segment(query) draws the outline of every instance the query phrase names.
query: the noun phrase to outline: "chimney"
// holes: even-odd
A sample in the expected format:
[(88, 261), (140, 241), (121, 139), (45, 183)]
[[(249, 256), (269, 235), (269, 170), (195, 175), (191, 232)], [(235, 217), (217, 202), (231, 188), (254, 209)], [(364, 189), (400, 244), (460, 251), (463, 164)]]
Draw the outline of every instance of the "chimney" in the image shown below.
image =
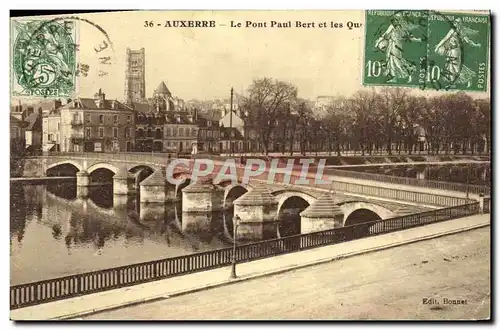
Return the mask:
[[(57, 109), (62, 106), (62, 102), (59, 98), (58, 100), (54, 100), (53, 106), (55, 110), (56, 109)], [(71, 101), (69, 100), (68, 100), (69, 102), (68, 103)]]
[(97, 102), (99, 108), (103, 108), (104, 107), (105, 95), (102, 91), (102, 89), (100, 88), (97, 93), (94, 94), (94, 99), (99, 102)]

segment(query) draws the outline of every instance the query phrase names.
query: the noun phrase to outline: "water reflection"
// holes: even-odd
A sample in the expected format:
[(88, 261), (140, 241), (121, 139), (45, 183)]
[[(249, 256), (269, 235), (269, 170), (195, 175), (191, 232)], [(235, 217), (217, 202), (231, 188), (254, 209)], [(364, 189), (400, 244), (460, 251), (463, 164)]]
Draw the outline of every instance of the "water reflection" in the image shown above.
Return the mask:
[(183, 218), (181, 204), (139, 204), (139, 196), (114, 196), (111, 185), (89, 187), (88, 198), (77, 198), (78, 190), (73, 182), (59, 182), (46, 185), (11, 185), (11, 226), (10, 230), (11, 244), (11, 274), (12, 284), (17, 284), (145, 261), (177, 256), (224, 247), (230, 243), (224, 234), (223, 213), (205, 214), (211, 225), (202, 233), (191, 231), (183, 231)]

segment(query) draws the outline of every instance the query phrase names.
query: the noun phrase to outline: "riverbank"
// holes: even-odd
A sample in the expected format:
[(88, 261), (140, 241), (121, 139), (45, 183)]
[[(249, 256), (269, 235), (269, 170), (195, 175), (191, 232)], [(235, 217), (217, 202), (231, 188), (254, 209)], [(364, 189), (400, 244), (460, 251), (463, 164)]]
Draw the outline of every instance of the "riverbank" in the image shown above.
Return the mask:
[(474, 162), (489, 162), (491, 159), (489, 155), (427, 155), (423, 154), (401, 155), (345, 155), (339, 156), (322, 153), (305, 155), (292, 155), (294, 156), (272, 153), (270, 153), (267, 157), (262, 155), (242, 154), (236, 154), (232, 156), (224, 155), (195, 155), (194, 158), (205, 158), (224, 161), (229, 158), (244, 159), (254, 158), (268, 160), (277, 158), (282, 159), (284, 163), (290, 159), (294, 159), (296, 164), (299, 164), (300, 159), (314, 159), (316, 163), (325, 158), (325, 165), (330, 166), (345, 166), (368, 165), (419, 164), (453, 162), (459, 162), (463, 163)]

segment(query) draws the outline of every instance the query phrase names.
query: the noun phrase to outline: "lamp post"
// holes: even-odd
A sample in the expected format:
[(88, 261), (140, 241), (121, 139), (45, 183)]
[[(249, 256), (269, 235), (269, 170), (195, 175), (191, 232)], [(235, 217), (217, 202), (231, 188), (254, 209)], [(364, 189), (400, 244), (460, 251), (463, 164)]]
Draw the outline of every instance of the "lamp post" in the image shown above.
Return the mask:
[(230, 278), (233, 279), (237, 278), (236, 271), (236, 252), (237, 232), (237, 228), (239, 224), (240, 219), (238, 215), (235, 215), (233, 219), (233, 250), (231, 264), (231, 271)]

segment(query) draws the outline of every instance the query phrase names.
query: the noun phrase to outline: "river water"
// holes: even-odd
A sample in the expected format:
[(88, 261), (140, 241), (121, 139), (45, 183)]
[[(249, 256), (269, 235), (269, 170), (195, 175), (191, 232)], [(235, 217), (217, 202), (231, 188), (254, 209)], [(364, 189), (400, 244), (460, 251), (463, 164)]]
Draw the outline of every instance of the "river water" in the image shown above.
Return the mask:
[[(136, 198), (128, 198), (117, 200), (113, 195), (111, 185), (92, 188), (88, 199), (77, 198), (75, 182), (41, 185), (11, 184), (10, 249), (11, 285), (36, 281), (135, 263), (183, 255), (230, 246), (230, 239), (222, 226), (200, 236), (182, 232), (181, 222), (182, 218), (180, 203), (153, 207), (147, 207), (138, 203)], [(211, 214), (212, 217), (232, 219), (232, 210), (222, 214)]]

